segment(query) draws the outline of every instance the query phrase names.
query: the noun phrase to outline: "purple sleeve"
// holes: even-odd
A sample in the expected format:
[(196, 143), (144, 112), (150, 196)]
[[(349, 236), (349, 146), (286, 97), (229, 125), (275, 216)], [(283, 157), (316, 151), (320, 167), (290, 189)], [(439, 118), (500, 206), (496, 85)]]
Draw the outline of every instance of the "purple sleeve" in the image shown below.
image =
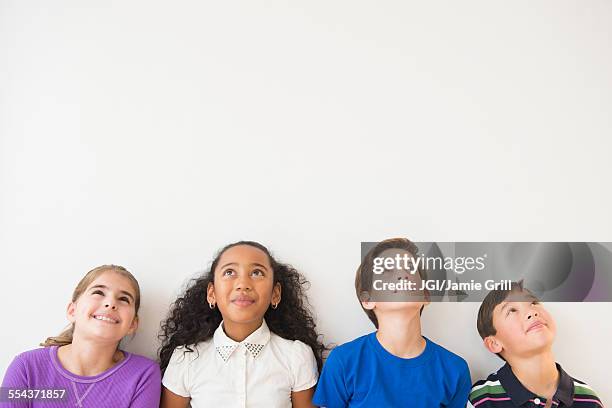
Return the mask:
[(156, 364), (152, 364), (143, 374), (140, 380), (136, 391), (130, 404), (130, 408), (144, 408), (159, 407), (161, 392), (161, 374), (159, 366)]
[[(28, 384), (29, 384), (26, 366), (21, 356), (16, 356), (9, 366), (4, 376), (2, 383), (2, 387), (10, 388), (25, 389), (29, 388)], [(19, 408), (28, 407), (30, 403), (24, 402), (19, 403), (11, 402), (0, 403), (3, 408)]]
[(22, 360), (21, 356), (16, 356), (12, 362), (9, 366), (6, 372), (2, 383), (2, 387), (21, 388), (28, 388), (28, 378), (25, 364)]

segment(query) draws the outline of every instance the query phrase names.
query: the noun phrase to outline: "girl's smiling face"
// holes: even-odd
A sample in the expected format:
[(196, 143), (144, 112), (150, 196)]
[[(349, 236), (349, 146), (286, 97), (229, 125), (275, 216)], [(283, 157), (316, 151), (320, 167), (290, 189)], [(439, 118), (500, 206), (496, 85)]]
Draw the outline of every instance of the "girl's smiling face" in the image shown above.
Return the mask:
[(124, 336), (134, 333), (138, 325), (135, 306), (136, 294), (130, 279), (116, 272), (110, 270), (103, 273), (91, 282), (75, 302), (71, 302), (68, 306), (67, 314), (68, 318), (75, 326), (74, 332), (76, 337), (114, 342), (119, 342)]
[(218, 307), (225, 323), (253, 325), (255, 328), (259, 326), (268, 308), (279, 303), (281, 299), (281, 290), (280, 283), (274, 284), (274, 276), (272, 267), (266, 253), (259, 249), (249, 245), (237, 245), (226, 250), (221, 256), (214, 271), (214, 283), (209, 284), (207, 292), (207, 302)]

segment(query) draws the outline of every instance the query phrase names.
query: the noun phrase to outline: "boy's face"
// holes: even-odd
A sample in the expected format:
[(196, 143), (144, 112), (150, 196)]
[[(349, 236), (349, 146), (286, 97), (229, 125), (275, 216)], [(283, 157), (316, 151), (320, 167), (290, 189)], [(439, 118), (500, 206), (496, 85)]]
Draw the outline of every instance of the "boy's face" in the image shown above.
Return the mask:
[(411, 282), (416, 289), (410, 290), (393, 290), (387, 289), (375, 294), (373, 298), (379, 301), (362, 302), (363, 307), (367, 309), (374, 310), (379, 320), (381, 312), (388, 315), (395, 314), (399, 314), (405, 316), (411, 316), (420, 312), (422, 306), (429, 304), (428, 294), (420, 290), (422, 280), (418, 272), (412, 273), (412, 264), (407, 267), (403, 261), (405, 254), (411, 259), (414, 257), (407, 251), (402, 249), (387, 249), (379, 254), (378, 257), (395, 259), (399, 256), (402, 262), (389, 268), (385, 268), (383, 273), (373, 275), (372, 279), (380, 281), (379, 285), (392, 283), (405, 282)]
[(487, 337), (484, 344), (491, 352), (501, 353), (506, 360), (514, 358), (527, 358), (551, 347), (556, 333), (556, 326), (553, 318), (538, 300), (529, 293), (523, 292), (509, 295), (505, 301), (496, 306), (493, 312), (493, 324), (496, 330), (496, 335)]

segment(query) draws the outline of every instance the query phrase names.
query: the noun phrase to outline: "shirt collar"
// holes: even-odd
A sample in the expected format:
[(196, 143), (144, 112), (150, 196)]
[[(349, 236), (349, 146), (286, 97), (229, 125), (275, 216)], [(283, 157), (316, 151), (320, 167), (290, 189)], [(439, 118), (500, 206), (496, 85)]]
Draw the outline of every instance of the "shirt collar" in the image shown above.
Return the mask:
[(216, 351), (223, 361), (227, 362), (234, 351), (241, 345), (245, 347), (254, 359), (258, 356), (263, 348), (270, 341), (270, 331), (264, 319), (261, 326), (257, 329), (241, 342), (237, 342), (228, 337), (223, 330), (223, 320), (214, 333), (213, 340)]
[[(506, 391), (514, 404), (517, 406), (523, 406), (527, 401), (540, 397), (526, 389), (514, 374), (509, 364), (507, 362), (498, 372), (498, 377), (502, 386)], [(553, 401), (560, 401), (565, 405), (569, 407), (572, 405), (574, 393), (574, 387), (572, 378), (563, 370), (559, 364), (555, 364), (559, 373), (559, 383), (556, 391), (553, 397)]]
[(559, 382), (557, 389), (553, 398), (553, 400), (563, 402), (564, 405), (570, 406), (573, 404), (574, 392), (574, 384), (573, 380), (562, 368), (559, 364), (556, 365), (560, 375)]

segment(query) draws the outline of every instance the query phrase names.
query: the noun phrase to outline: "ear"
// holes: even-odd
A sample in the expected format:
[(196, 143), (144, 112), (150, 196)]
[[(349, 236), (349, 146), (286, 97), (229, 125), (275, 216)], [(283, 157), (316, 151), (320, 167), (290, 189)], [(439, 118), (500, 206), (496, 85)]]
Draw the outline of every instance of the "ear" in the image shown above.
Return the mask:
[(431, 297), (430, 293), (428, 289), (425, 289), (423, 294), (424, 296), (424, 300), (423, 305), (426, 306), (430, 304), (431, 302)]
[(139, 320), (138, 316), (135, 316), (133, 320), (129, 330), (127, 334), (130, 335), (134, 333), (135, 333), (138, 328), (139, 324)]
[(66, 315), (67, 319), (72, 323), (74, 323), (76, 319), (75, 315), (76, 311), (76, 303), (74, 302), (70, 302), (67, 306)]
[(280, 303), (281, 299), (281, 286), (280, 282), (277, 282), (274, 286), (272, 293), (271, 304), (276, 304)]
[(368, 310), (372, 310), (375, 308), (376, 304), (376, 302), (370, 301), (362, 301), (361, 303), (364, 309)]
[(485, 348), (491, 352), (492, 353), (496, 354), (500, 353), (503, 349), (503, 347), (501, 343), (493, 336), (488, 336), (483, 340)]
[(208, 303), (213, 304), (213, 305), (216, 304), (216, 299), (214, 293), (214, 286), (212, 282), (210, 282), (208, 283), (207, 292), (207, 299)]

